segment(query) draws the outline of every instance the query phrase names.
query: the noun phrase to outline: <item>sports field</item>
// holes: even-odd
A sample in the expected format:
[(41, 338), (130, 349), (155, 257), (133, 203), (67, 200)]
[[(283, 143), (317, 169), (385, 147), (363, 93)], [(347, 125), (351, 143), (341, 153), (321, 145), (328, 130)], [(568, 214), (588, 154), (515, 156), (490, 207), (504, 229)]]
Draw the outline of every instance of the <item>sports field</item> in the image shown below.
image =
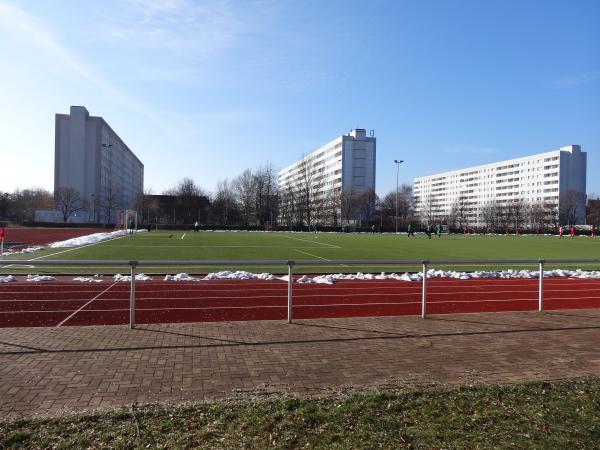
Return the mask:
[[(462, 260), (477, 259), (540, 259), (598, 258), (600, 254), (600, 238), (579, 237), (559, 239), (555, 236), (508, 236), (446, 235), (429, 239), (423, 234), (411, 239), (404, 234), (283, 233), (237, 232), (176, 232), (161, 231), (122, 236), (96, 244), (77, 248), (66, 248), (47, 249), (30, 254), (17, 255), (1, 259), (28, 259), (35, 267), (35, 261), (41, 260), (224, 260), (233, 263), (225, 269), (253, 269), (249, 266), (239, 267), (234, 261), (261, 260), (312, 260), (319, 261), (342, 260), (377, 260), (448, 259)], [(311, 273), (336, 271), (349, 272), (369, 268), (338, 265), (330, 266), (298, 267), (297, 272)], [(285, 266), (263, 267), (272, 272), (284, 272)], [(145, 271), (163, 273), (168, 268), (163, 267)], [(217, 267), (197, 267), (200, 273)], [(71, 268), (66, 270), (77, 274), (81, 271)]]
[[(451, 259), (455, 260), (518, 259), (584, 259), (600, 257), (600, 238), (580, 237), (559, 239), (555, 236), (509, 236), (445, 235), (429, 239), (423, 234), (410, 239), (404, 234), (282, 233), (244, 232), (178, 232), (160, 231), (123, 236), (96, 244), (77, 248), (46, 249), (35, 253), (11, 256), (10, 259), (28, 259), (34, 267), (36, 260), (210, 260), (232, 261), (230, 266), (185, 268), (199, 274), (211, 270), (247, 269), (253, 271), (281, 273), (286, 270), (285, 266), (253, 267), (239, 265), (235, 261), (262, 260), (312, 260), (316, 261), (345, 260), (392, 260)], [(359, 267), (342, 265), (296, 267), (295, 273), (318, 273), (393, 270), (397, 271), (411, 269), (398, 267)], [(174, 267), (143, 268), (146, 273), (173, 273)], [(494, 264), (490, 266), (469, 267), (471, 269), (511, 268), (505, 265)], [(597, 270), (599, 265), (585, 267), (578, 263), (568, 267)], [(470, 269), (461, 266), (453, 266), (457, 270)], [(81, 273), (80, 269), (70, 268), (73, 273)], [(106, 273), (115, 272), (106, 266)], [(48, 270), (40, 267), (41, 272)]]

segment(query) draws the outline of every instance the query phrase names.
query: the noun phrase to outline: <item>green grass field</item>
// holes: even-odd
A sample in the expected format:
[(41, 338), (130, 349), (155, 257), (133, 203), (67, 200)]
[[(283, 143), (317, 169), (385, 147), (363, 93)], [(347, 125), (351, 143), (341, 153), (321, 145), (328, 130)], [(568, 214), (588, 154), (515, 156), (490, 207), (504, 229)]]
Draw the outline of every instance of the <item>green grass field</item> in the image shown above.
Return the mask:
[[(382, 234), (290, 233), (214, 232), (170, 232), (166, 231), (124, 236), (94, 245), (73, 249), (48, 249), (32, 254), (19, 255), (17, 259), (70, 260), (226, 260), (232, 262), (226, 267), (195, 267), (143, 269), (145, 273), (155, 272), (170, 273), (186, 271), (195, 273), (219, 270), (237, 270), (244, 269), (256, 272), (284, 272), (286, 267), (252, 267), (236, 265), (235, 260), (401, 260), (424, 259), (535, 259), (600, 258), (600, 238), (581, 237), (560, 239), (548, 236), (481, 236), (445, 235), (428, 239), (422, 234), (413, 239), (403, 235)], [(395, 271), (418, 270), (419, 266), (409, 267), (365, 267), (330, 265), (326, 266), (296, 268), (295, 272), (318, 272)], [(454, 266), (453, 269), (528, 268), (494, 264), (490, 266), (468, 267)], [(571, 267), (598, 271), (600, 265), (588, 266), (577, 264)]]

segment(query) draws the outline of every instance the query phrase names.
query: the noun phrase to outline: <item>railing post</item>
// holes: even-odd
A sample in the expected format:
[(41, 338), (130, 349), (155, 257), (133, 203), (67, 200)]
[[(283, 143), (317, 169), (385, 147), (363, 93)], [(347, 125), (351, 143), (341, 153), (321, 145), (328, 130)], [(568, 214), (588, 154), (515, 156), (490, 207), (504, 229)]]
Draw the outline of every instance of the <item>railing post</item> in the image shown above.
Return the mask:
[(131, 278), (130, 285), (130, 329), (135, 329), (135, 282), (136, 270), (137, 261), (130, 261), (131, 269), (130, 274)]
[(294, 263), (293, 261), (288, 261), (288, 297), (287, 316), (287, 320), (288, 324), (291, 324), (293, 319), (292, 312), (292, 297), (293, 275), (293, 270), (292, 270)]
[(427, 277), (428, 265), (426, 261), (423, 261), (423, 270), (422, 291), (422, 309), (421, 316), (424, 320), (426, 317), (426, 313), (427, 313), (426, 309), (427, 293)]
[(538, 309), (540, 312), (544, 310), (543, 303), (543, 290), (544, 280), (543, 282), (544, 274), (544, 261), (540, 260), (539, 263), (539, 290), (538, 305)]

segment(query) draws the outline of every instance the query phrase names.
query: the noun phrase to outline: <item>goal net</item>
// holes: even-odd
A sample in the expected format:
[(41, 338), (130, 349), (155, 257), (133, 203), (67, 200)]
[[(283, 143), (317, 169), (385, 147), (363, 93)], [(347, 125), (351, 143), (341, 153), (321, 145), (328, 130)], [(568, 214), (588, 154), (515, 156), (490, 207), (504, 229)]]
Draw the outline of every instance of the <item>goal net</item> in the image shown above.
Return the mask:
[(123, 230), (124, 234), (133, 233), (138, 228), (137, 211), (133, 210), (123, 210), (118, 212), (117, 217), (115, 228), (117, 230)]

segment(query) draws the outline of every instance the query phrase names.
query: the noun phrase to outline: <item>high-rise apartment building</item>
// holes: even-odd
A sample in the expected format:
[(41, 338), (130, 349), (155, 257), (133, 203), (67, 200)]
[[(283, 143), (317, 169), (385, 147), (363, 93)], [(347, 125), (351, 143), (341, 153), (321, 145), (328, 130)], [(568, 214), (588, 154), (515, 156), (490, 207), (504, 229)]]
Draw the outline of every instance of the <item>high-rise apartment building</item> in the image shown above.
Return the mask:
[[(339, 217), (344, 199), (348, 202), (351, 198), (356, 198), (367, 189), (375, 190), (376, 168), (376, 139), (373, 135), (367, 136), (365, 129), (353, 129), (348, 133), (338, 137), (302, 158), (279, 172), (278, 177), (279, 188), (281, 193), (296, 193), (304, 196), (305, 200), (313, 205), (328, 205), (335, 215), (335, 209)], [(352, 213), (352, 219), (356, 219), (357, 213)], [(323, 222), (332, 223), (326, 217)]]
[(144, 165), (106, 122), (102, 117), (92, 117), (84, 106), (71, 106), (69, 114), (55, 114), (55, 171), (54, 184), (55, 190), (66, 187), (75, 189), (80, 195), (84, 206), (89, 212), (90, 221), (96, 222), (111, 223), (116, 220), (116, 210), (131, 208), (138, 195), (143, 193)]
[(505, 206), (519, 201), (529, 205), (537, 203), (552, 207), (562, 222), (585, 223), (585, 214), (587, 155), (578, 145), (571, 145), (550, 152), (422, 177), (414, 178), (415, 212), (423, 222), (432, 222), (441, 221), (451, 216), (452, 209), (461, 208), (469, 225), (480, 226), (484, 224), (483, 209), (485, 205), (495, 204)]

